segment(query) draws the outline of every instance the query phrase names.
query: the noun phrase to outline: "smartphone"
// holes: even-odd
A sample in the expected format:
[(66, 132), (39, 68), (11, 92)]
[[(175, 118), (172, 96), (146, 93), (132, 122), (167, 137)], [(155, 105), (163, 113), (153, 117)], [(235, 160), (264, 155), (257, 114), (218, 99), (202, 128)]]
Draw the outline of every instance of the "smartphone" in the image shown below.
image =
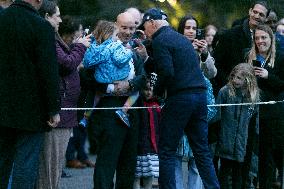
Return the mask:
[(205, 30), (203, 29), (197, 29), (196, 32), (196, 39), (200, 40), (205, 39)]
[(139, 47), (140, 44), (139, 43), (137, 39), (133, 39), (129, 42), (130, 44), (133, 49)]
[(262, 67), (262, 65), (260, 61), (258, 60), (252, 60), (253, 66), (258, 67)]
[(89, 28), (85, 28), (87, 29), (84, 29), (83, 33), (83, 37), (87, 36), (89, 33), (90, 29)]
[(144, 31), (139, 30), (135, 30), (137, 31), (133, 34), (133, 38), (135, 38), (139, 39), (144, 40), (145, 36), (143, 32)]

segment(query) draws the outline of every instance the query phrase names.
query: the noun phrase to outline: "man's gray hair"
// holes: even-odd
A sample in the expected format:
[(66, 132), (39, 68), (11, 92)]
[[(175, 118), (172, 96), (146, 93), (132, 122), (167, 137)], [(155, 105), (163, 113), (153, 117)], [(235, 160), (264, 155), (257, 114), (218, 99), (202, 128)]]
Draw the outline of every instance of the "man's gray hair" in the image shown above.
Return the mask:
[(167, 20), (154, 20), (155, 24), (157, 27), (158, 28), (165, 26), (169, 26), (170, 25)]

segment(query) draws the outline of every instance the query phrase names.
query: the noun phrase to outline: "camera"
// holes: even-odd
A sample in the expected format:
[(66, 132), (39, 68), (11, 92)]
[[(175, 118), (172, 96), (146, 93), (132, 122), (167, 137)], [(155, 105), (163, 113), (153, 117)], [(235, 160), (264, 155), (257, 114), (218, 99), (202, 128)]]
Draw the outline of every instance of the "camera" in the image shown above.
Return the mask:
[(205, 39), (205, 30), (203, 29), (197, 29), (196, 32), (196, 39), (200, 40)]

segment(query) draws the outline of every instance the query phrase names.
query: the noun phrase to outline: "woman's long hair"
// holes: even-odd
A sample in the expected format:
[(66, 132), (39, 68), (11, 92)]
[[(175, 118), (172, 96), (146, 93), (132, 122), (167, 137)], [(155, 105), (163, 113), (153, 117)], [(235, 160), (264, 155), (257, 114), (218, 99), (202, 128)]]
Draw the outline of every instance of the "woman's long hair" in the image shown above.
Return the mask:
[(266, 62), (268, 62), (268, 67), (269, 65), (272, 69), (274, 66), (275, 59), (276, 53), (276, 47), (275, 38), (273, 32), (269, 26), (267, 25), (258, 25), (255, 29), (253, 33), (253, 40), (252, 47), (248, 54), (247, 58), (247, 62), (252, 65), (252, 60), (255, 60), (258, 53), (258, 49), (255, 43), (255, 32), (256, 30), (260, 30), (265, 32), (269, 34), (269, 36), (271, 39), (271, 45), (269, 49), (269, 52), (267, 53)]
[(258, 101), (259, 101), (259, 89), (257, 83), (256, 77), (254, 73), (254, 69), (253, 66), (247, 63), (241, 63), (234, 67), (229, 76), (228, 86), (229, 88), (229, 96), (231, 97), (235, 97), (236, 95), (236, 90), (234, 86), (233, 85), (233, 79), (234, 77), (237, 73), (241, 75), (245, 82), (246, 87), (245, 88), (245, 94), (244, 94), (248, 102), (252, 102), (254, 103)]
[(177, 31), (181, 34), (184, 35), (184, 31), (185, 25), (188, 19), (189, 20), (194, 20), (196, 23), (197, 29), (199, 25), (199, 24), (196, 18), (191, 15), (187, 15), (183, 17), (182, 17), (179, 23)]

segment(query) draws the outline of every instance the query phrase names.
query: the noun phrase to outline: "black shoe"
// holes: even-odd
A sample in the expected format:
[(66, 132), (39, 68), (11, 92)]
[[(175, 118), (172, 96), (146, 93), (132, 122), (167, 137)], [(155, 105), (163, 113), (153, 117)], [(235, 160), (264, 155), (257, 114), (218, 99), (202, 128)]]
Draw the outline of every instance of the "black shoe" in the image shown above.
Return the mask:
[(126, 113), (121, 110), (116, 110), (115, 112), (118, 116), (125, 124), (127, 127), (130, 127), (130, 125), (128, 117)]
[(68, 178), (72, 177), (72, 175), (68, 173), (63, 170), (62, 169), (62, 173), (61, 178)]

